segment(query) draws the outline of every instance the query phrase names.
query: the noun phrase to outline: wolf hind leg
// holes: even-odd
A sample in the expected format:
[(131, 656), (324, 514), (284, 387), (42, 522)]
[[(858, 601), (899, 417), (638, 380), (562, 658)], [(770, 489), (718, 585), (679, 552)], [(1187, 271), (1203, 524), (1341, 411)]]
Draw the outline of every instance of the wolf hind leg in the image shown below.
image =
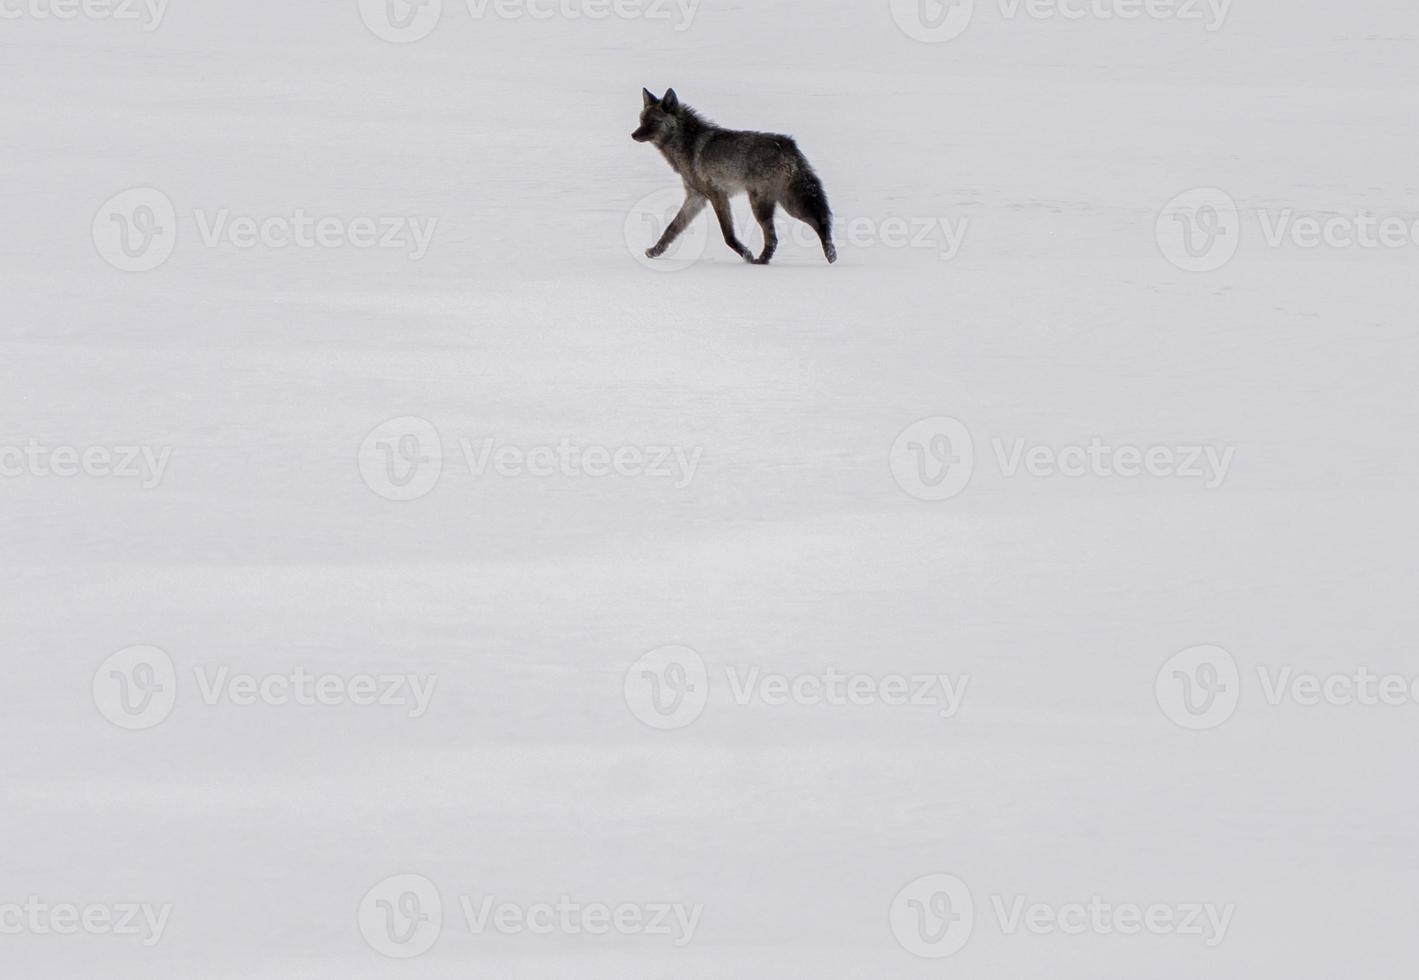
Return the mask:
[(761, 228), (764, 239), (764, 247), (758, 258), (754, 260), (755, 264), (767, 265), (775, 254), (778, 242), (774, 220), (777, 204), (776, 200), (771, 196), (751, 193), (750, 201), (753, 212)]
[(836, 263), (837, 251), (832, 239), (832, 213), (823, 187), (817, 176), (811, 172), (800, 174), (791, 184), (783, 203), (789, 214), (809, 225), (819, 237), (825, 256), (829, 263)]
[(722, 194), (711, 199), (726, 244), (747, 262), (754, 262), (753, 253), (738, 239), (733, 223), (732, 211), (728, 197)]

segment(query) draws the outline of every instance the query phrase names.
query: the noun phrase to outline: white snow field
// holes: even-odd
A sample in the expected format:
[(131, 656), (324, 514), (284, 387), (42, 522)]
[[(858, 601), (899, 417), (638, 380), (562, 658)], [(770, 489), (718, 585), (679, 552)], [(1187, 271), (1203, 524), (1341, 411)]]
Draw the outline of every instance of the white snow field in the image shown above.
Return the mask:
[[(0, 0), (0, 590), (0, 976), (22, 980), (353, 980), (357, 978), (834, 978), (1384, 980), (1412, 977), (1419, 855), (1416, 514), (1419, 9), (1406, 0), (955, 0), (453, 0), (410, 7), (400, 0)], [(745, 266), (706, 217), (659, 263), (642, 257), (678, 200), (678, 181), (654, 148), (632, 142), (644, 87), (669, 88), (725, 126), (792, 133), (822, 177), (838, 216), (841, 260), (833, 267), (787, 218), (774, 264)]]

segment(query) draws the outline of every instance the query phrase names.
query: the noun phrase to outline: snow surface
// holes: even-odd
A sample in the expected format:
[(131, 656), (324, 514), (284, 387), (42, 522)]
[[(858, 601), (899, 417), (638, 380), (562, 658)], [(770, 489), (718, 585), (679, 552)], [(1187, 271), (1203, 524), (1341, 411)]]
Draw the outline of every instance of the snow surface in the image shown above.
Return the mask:
[[(0, 976), (22, 978), (1190, 978), (1412, 977), (1419, 813), (1413, 756), (1419, 705), (1268, 704), (1257, 671), (1417, 676), (1414, 270), (1419, 248), (1270, 247), (1251, 220), (1230, 263), (1202, 273), (1170, 264), (1154, 231), (1166, 203), (1191, 188), (1223, 188), (1245, 212), (1419, 217), (1419, 10), (1406, 0), (1235, 0), (1221, 29), (1177, 20), (1010, 17), (985, 0), (960, 38), (927, 44), (900, 30), (888, 0), (702, 0), (687, 29), (650, 19), (474, 18), (459, 0), (426, 39), (399, 45), (374, 36), (354, 0), (171, 0), (160, 25), (37, 18), (29, 0), (3, 0), (0, 116), (0, 445), (171, 449), (162, 480), (23, 472), (1, 479)], [(844, 229), (942, 220), (967, 230), (958, 252), (846, 240), (836, 267), (790, 230), (772, 267), (744, 266), (701, 217), (699, 261), (665, 272), (639, 258), (655, 235), (637, 203), (678, 183), (654, 149), (631, 142), (643, 86), (668, 87), (725, 125), (793, 133), (822, 176)], [(581, 902), (704, 905), (691, 943), (656, 935), (474, 934), (462, 919), (459, 896), (529, 905), (566, 895)], [(261, 218), (294, 214), (438, 219), (427, 256), (382, 249), (205, 246), (195, 211)], [(390, 706), (203, 703), (196, 671), (437, 676), (425, 715)], [(925, 706), (736, 703), (726, 668), (786, 674), (969, 675), (956, 716)], [(991, 904), (1021, 896), (1056, 909), (1073, 902), (1235, 906), (1225, 936), (1006, 933)], [(676, 447), (702, 451), (693, 479), (472, 474), (456, 444)], [(994, 440), (1046, 446), (1205, 446), (1235, 451), (1226, 479), (1004, 474)], [(1227, 649), (1243, 678), (1235, 715), (1202, 732), (1175, 725), (1154, 690), (1170, 656), (1206, 643)], [(712, 678), (704, 714), (679, 730), (642, 725), (625, 694), (636, 659), (668, 644), (697, 650)], [(176, 250), (152, 272), (119, 272), (91, 233), (108, 200), (128, 188), (158, 188), (177, 208)], [(443, 934), (418, 958), (387, 958), (361, 927), (361, 899), (386, 878), (426, 876), (443, 900)], [(98, 702), (109, 655), (139, 644), (161, 648), (176, 666), (177, 706), (160, 725), (130, 732), (108, 721)], [(975, 930), (949, 959), (915, 956), (891, 910), (898, 892), (935, 873), (959, 877), (974, 895)], [(973, 480), (950, 500), (921, 500), (899, 485), (903, 430), (936, 415), (961, 420), (976, 443)], [(405, 416), (429, 420), (443, 440), (443, 474), (426, 496), (397, 502), (372, 489), (367, 434)], [(33, 895), (48, 903), (172, 904), (161, 942), (116, 935), (38, 935), (3, 913)]]

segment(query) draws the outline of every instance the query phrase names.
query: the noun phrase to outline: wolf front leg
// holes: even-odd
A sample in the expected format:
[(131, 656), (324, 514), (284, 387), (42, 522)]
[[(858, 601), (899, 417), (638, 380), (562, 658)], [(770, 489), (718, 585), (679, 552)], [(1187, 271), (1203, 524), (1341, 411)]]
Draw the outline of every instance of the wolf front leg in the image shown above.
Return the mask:
[(657, 243), (645, 252), (648, 258), (658, 258), (667, 250), (704, 208), (707, 202), (705, 197), (695, 192), (687, 192), (687, 196), (679, 211)]
[(727, 245), (741, 256), (746, 262), (754, 263), (754, 255), (737, 237), (734, 227), (732, 213), (729, 198), (723, 194), (712, 199), (712, 203), (720, 224), (723, 236)]

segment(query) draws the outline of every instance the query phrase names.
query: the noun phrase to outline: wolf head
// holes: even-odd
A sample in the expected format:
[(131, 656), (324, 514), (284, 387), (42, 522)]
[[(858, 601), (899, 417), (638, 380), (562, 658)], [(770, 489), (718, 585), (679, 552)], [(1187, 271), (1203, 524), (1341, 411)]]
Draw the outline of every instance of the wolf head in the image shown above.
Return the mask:
[(640, 118), (640, 126), (632, 133), (632, 138), (639, 142), (652, 142), (659, 146), (664, 146), (673, 138), (681, 123), (683, 108), (674, 90), (670, 88), (662, 98), (657, 98), (648, 90), (643, 90), (643, 108)]

